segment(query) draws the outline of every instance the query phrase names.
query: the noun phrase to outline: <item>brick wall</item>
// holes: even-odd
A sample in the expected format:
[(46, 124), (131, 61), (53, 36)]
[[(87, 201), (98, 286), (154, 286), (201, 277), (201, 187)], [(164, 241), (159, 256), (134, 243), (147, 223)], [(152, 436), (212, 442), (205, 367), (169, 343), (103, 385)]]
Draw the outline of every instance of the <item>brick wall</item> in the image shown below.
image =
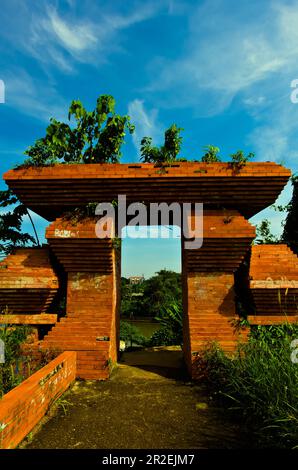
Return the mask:
[(109, 360), (116, 361), (117, 359), (119, 332), (119, 306), (120, 298), (119, 283), (121, 279), (120, 272), (120, 250), (115, 249), (111, 238), (98, 239), (95, 232), (96, 219), (88, 218), (72, 223), (62, 218), (55, 221), (47, 228), (46, 235), (50, 245), (57, 258), (67, 273), (67, 291), (66, 314), (45, 337), (41, 345), (42, 349), (55, 349), (77, 351), (77, 376), (84, 379), (105, 379), (109, 377)]
[(195, 359), (197, 352), (205, 346), (209, 341), (217, 341), (226, 352), (234, 350), (237, 342), (238, 337), (233, 326), (233, 322), (237, 317), (235, 312), (234, 287), (234, 276), (230, 273), (189, 273), (186, 279), (184, 292), (187, 309), (187, 313), (185, 316), (185, 337), (184, 350), (188, 368), (192, 376), (195, 377), (195, 372), (192, 368), (192, 364)]
[(38, 314), (46, 312), (51, 312), (53, 300), (58, 291), (59, 283), (57, 275), (53, 268), (48, 247), (36, 248), (15, 248), (13, 254), (8, 255), (4, 260), (0, 262), (0, 310), (8, 308), (9, 313), (18, 315), (29, 314)]
[[(253, 299), (255, 316), (249, 318), (250, 322), (259, 324), (282, 323), (285, 319), (295, 321), (298, 314), (298, 258), (289, 247), (284, 244), (265, 245), (260, 245), (252, 246), (250, 260), (249, 272), (247, 273), (250, 291)], [(265, 318), (270, 316), (272, 319)]]
[(8, 393), (0, 400), (0, 448), (5, 449), (15, 448), (28, 434), (46, 413), (49, 407), (69, 386), (75, 380), (76, 374), (76, 353), (68, 351), (63, 353), (59, 356)]
[[(255, 234), (255, 230), (245, 218), (236, 211), (212, 210), (204, 210), (203, 245), (198, 249), (185, 249), (182, 244), (182, 263), (184, 310), (184, 354), (188, 369), (193, 378), (197, 377), (194, 365), (198, 353), (208, 343), (215, 340), (227, 352), (234, 351), (239, 337), (233, 324), (238, 318), (235, 307), (234, 273), (247, 253)], [(191, 227), (193, 215), (187, 220)], [(242, 333), (245, 338), (247, 333)]]

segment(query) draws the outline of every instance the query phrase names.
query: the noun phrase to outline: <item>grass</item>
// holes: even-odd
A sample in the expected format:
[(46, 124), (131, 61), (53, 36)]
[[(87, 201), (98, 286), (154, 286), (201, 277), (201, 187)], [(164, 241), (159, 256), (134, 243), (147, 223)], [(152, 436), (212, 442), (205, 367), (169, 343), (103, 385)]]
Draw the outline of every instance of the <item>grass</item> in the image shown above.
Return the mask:
[(293, 350), (290, 343), (298, 337), (298, 325), (284, 324), (285, 325), (267, 327), (263, 326), (252, 329), (248, 344), (239, 344), (236, 354), (233, 358), (229, 357), (214, 343), (209, 345), (198, 360), (198, 364), (215, 397), (234, 414), (244, 420), (256, 433), (259, 447), (273, 447), (298, 448), (298, 364), (292, 362), (291, 357)]

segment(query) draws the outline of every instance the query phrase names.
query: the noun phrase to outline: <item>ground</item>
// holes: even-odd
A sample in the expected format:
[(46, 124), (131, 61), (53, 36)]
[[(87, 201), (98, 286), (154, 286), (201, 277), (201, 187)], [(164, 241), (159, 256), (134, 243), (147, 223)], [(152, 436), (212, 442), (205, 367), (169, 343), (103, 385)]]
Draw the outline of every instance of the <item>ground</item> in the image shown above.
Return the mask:
[(251, 447), (249, 435), (243, 428), (227, 419), (226, 413), (214, 405), (203, 385), (196, 385), (188, 379), (182, 365), (182, 354), (179, 348), (158, 348), (124, 353), (110, 380), (105, 382), (77, 381), (69, 391), (59, 400), (59, 404), (39, 426), (38, 430), (23, 443), (22, 447), (39, 449), (44, 448), (104, 448), (134, 449), (141, 448), (151, 449), (166, 448), (172, 449), (183, 448), (244, 448)]

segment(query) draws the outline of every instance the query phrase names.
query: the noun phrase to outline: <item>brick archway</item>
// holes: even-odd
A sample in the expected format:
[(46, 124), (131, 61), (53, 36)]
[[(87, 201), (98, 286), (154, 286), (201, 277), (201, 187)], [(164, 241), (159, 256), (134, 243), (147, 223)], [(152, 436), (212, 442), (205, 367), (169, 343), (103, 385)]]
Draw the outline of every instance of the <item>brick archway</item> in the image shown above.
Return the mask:
[[(52, 222), (47, 229), (46, 236), (50, 250), (67, 276), (67, 298), (66, 317), (57, 322), (42, 343), (41, 348), (55, 348), (78, 351), (78, 377), (96, 379), (108, 378), (109, 373), (108, 362), (117, 360), (119, 327), (119, 314), (120, 252), (111, 238), (99, 239), (95, 233), (95, 221), (91, 219), (71, 221), (61, 217), (64, 212), (91, 202), (112, 202), (120, 194), (125, 194), (128, 202), (153, 202), (204, 203), (203, 227), (203, 246), (198, 249), (185, 249), (182, 238), (182, 263), (184, 322), (184, 355), (190, 374), (194, 374), (192, 364), (198, 351), (205, 341), (217, 339), (225, 350), (232, 350), (238, 340), (230, 321), (237, 318), (234, 296), (234, 274), (247, 254), (256, 232), (247, 219), (274, 202), (290, 176), (290, 172), (279, 165), (272, 163), (250, 163), (238, 170), (225, 163), (208, 164), (204, 163), (185, 162), (160, 168), (150, 164), (131, 165), (121, 164), (63, 165), (9, 171), (3, 176), (8, 185), (29, 208)], [(187, 223), (191, 225), (194, 214), (190, 214)]]

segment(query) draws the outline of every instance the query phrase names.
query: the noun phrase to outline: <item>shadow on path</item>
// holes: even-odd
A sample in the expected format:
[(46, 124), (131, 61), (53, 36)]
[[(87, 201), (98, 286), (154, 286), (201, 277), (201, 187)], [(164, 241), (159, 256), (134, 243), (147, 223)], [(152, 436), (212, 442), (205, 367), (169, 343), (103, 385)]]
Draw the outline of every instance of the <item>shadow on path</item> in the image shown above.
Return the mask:
[(77, 381), (74, 385), (60, 400), (60, 404), (48, 419), (44, 420), (40, 428), (29, 442), (22, 444), (27, 448), (90, 448), (109, 449), (118, 448), (122, 449), (141, 448), (150, 449), (167, 448), (171, 449), (184, 448), (246, 448), (251, 446), (247, 435), (239, 425), (228, 421), (222, 410), (215, 407), (203, 387), (192, 383), (186, 377), (182, 364), (182, 352), (176, 348), (154, 348), (150, 350), (137, 351), (124, 353), (110, 380), (105, 382)]

